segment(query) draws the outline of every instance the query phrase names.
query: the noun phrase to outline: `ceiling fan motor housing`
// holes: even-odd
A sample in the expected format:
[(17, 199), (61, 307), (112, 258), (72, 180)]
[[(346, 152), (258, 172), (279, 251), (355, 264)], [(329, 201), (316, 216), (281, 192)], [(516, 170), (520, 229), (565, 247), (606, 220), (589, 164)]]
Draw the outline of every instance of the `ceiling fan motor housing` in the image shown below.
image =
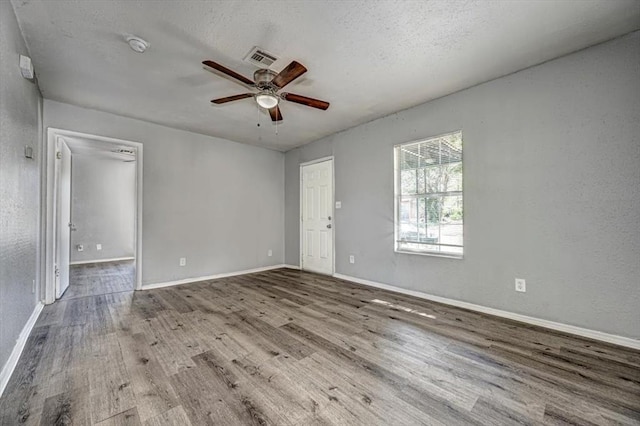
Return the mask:
[(262, 90), (267, 89), (273, 89), (271, 82), (277, 74), (273, 71), (269, 69), (260, 69), (254, 72), (254, 80), (257, 87)]

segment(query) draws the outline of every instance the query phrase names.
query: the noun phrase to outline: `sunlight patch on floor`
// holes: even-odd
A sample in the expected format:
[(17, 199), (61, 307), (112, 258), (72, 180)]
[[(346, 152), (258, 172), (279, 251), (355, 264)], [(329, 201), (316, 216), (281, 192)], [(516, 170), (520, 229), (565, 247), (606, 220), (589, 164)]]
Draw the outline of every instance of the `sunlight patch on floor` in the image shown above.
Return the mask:
[(372, 302), (400, 310), (407, 312), (416, 314), (425, 317), (432, 319), (436, 319), (436, 316), (422, 312), (406, 307), (399, 305), (393, 304), (389, 302), (383, 300), (377, 299), (373, 299)]

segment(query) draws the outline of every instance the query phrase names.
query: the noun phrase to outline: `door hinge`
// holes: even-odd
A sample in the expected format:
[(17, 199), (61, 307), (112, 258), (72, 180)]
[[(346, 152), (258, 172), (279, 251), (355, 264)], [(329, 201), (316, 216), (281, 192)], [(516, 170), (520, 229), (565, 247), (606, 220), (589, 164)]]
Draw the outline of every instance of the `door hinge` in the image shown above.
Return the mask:
[(62, 153), (59, 151), (57, 151), (56, 154), (56, 159), (62, 159)]

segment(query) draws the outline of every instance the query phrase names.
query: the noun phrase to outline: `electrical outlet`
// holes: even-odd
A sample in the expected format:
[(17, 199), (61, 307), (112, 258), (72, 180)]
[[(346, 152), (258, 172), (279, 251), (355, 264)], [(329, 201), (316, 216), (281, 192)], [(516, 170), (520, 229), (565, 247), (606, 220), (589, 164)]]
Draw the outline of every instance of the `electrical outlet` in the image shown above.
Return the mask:
[(82, 244), (78, 244), (80, 245), (77, 245), (77, 250), (78, 252), (82, 252), (84, 250), (84, 246)]
[(186, 258), (184, 257), (179, 259), (179, 264), (182, 268), (182, 266), (186, 266)]
[(96, 244), (96, 250), (100, 251), (101, 249), (102, 251), (102, 244)]
[(36, 279), (32, 280), (32, 294), (35, 293), (36, 289), (35, 280)]
[(526, 284), (525, 279), (516, 278), (515, 281), (515, 290), (518, 292), (526, 292)]
[(341, 209), (341, 201), (336, 201), (335, 204), (335, 208), (337, 209)]
[(272, 250), (270, 248), (268, 251), (268, 257), (271, 257), (273, 254)]
[(350, 255), (349, 257), (349, 261), (351, 264), (355, 264), (355, 257), (354, 255)]

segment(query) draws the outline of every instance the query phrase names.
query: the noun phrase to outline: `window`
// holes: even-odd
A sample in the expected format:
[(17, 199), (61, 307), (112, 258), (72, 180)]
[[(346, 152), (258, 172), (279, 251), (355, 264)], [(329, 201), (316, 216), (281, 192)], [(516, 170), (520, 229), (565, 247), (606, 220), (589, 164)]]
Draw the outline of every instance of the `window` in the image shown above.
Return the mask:
[(447, 255), (461, 258), (463, 254), (463, 178), (462, 155), (462, 132), (456, 132), (424, 140), (396, 145), (395, 150), (395, 189), (396, 215), (395, 219), (396, 251)]

